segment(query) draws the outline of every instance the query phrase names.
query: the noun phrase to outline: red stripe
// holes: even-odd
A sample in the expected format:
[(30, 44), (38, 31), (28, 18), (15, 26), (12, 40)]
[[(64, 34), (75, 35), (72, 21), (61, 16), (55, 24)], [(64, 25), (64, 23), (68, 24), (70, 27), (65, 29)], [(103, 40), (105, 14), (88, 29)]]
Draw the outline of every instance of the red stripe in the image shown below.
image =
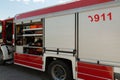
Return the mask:
[[(113, 80), (113, 68), (109, 66), (105, 66), (96, 64), (92, 64), (83, 62), (78, 62), (78, 70), (77, 68), (78, 75), (77, 73), (78, 77), (78, 78), (82, 78), (86, 80), (87, 79), (88, 80), (92, 79), (93, 80), (106, 80), (103, 78), (108, 78), (112, 80)], [(96, 79), (97, 78), (99, 79)]]
[(21, 64), (32, 67), (42, 69), (42, 65), (34, 64), (22, 61), (16, 60), (15, 58), (14, 62), (17, 63)]
[(78, 70), (78, 72), (80, 72), (93, 75), (96, 76), (98, 76), (108, 78), (112, 78), (112, 72), (105, 70), (101, 70), (87, 67), (79, 67)]
[(106, 79), (94, 76), (82, 74), (78, 74), (77, 77), (84, 80), (109, 80), (107, 79)]
[(112, 71), (113, 69), (113, 68), (109, 66), (105, 66), (96, 64), (92, 64), (83, 62), (78, 62), (78, 67), (83, 66), (96, 69), (103, 70), (107, 70)]
[[(23, 54), (15, 53), (14, 56), (15, 62), (21, 64), (28, 66), (39, 68), (41, 68), (43, 64), (42, 57), (43, 56), (36, 56), (27, 54)], [(40, 67), (40, 65), (41, 65), (41, 66)]]
[(114, 0), (80, 0), (78, 1), (66, 4), (59, 5), (52, 7), (42, 9), (38, 10), (25, 13), (21, 14), (20, 13), (17, 17), (16, 15), (16, 19), (20, 19), (29, 17), (41, 15), (50, 13), (62, 11), (71, 9), (83, 7), (96, 4), (100, 4), (101, 3), (113, 1)]

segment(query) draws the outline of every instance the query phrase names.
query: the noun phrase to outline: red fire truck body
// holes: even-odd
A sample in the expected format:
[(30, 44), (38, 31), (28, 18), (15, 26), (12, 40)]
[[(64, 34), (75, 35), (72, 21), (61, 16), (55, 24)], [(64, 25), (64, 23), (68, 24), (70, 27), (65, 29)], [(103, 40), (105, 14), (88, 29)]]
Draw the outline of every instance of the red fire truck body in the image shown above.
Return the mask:
[[(120, 29), (119, 25), (120, 25), (119, 19), (120, 1), (118, 0), (79, 0), (73, 2), (54, 6), (29, 12), (24, 13), (16, 15), (14, 19), (14, 26), (11, 27), (13, 28), (12, 35), (12, 43), (15, 48), (14, 55), (14, 64), (15, 64), (35, 69), (42, 71), (48, 71), (48, 72), (53, 79), (54, 80), (74, 80), (72, 79), (79, 80), (119, 80), (120, 78), (120, 43)], [(8, 44), (4, 45), (1, 45), (1, 51), (2, 54), (5, 55), (4, 50), (2, 47), (6, 46)], [(3, 62), (4, 60), (1, 59)]]

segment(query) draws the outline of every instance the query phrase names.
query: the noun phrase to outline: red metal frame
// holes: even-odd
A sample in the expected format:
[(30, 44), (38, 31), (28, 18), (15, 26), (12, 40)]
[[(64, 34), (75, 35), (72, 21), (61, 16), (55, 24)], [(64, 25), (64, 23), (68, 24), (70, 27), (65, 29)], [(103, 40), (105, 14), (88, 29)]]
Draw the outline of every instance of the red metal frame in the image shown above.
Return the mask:
[(14, 18), (9, 18), (4, 20), (5, 22), (9, 21), (13, 21)]
[(3, 21), (2, 24), (2, 36), (4, 44), (6, 41), (6, 36), (5, 38), (6, 34), (6, 30), (5, 21)]
[[(3, 26), (2, 30), (2, 34), (3, 42), (6, 43), (6, 22), (11, 21), (13, 22), (14, 18), (10, 18), (2, 21), (3, 23), (2, 27)], [(12, 27), (13, 27), (12, 31), (13, 33), (14, 28), (14, 24)]]
[(101, 65), (89, 63), (83, 62), (78, 62), (77, 65), (77, 77), (80, 78), (87, 80), (114, 80), (113, 77), (114, 79), (113, 74), (114, 76), (113, 72), (114, 74), (113, 69), (111, 66), (109, 66)]
[(18, 15), (18, 17), (17, 15), (15, 19), (20, 19), (34, 16), (42, 15), (50, 13), (62, 11), (71, 9), (83, 7), (91, 5), (103, 3), (112, 1), (114, 0), (81, 0), (74, 2), (65, 4), (59, 5), (52, 7), (42, 9), (29, 12), (21, 14)]

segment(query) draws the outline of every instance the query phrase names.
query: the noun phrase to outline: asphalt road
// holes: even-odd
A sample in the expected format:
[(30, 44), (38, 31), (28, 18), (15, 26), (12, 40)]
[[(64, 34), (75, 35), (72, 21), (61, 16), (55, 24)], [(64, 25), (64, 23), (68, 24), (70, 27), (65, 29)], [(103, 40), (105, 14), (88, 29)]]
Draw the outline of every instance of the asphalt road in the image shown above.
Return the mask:
[(11, 64), (8, 64), (4, 65), (0, 65), (0, 80), (50, 80), (50, 77), (49, 79), (48, 74), (43, 72), (28, 68), (22, 67), (17, 65)]

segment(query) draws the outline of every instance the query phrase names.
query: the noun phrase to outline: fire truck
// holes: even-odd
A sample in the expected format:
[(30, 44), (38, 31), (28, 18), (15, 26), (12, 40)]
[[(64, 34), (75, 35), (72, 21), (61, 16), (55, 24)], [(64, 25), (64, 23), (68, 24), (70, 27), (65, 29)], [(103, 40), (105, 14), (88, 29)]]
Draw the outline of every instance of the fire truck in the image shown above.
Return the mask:
[[(120, 0), (78, 0), (76, 1), (45, 8), (24, 13), (18, 14), (12, 19), (9, 19), (1, 22), (3, 27), (2, 31), (0, 29), (0, 32), (3, 32), (2, 36), (3, 38), (3, 44), (1, 44), (0, 63), (2, 63), (7, 60), (11, 59), (13, 55), (14, 63), (14, 64), (42, 71), (47, 71), (52, 78), (54, 80), (110, 80), (120, 80), (120, 26), (120, 21), (119, 23), (120, 14), (119, 9), (120, 11)], [(7, 30), (8, 26), (10, 29)], [(6, 27), (4, 26), (7, 25)]]

